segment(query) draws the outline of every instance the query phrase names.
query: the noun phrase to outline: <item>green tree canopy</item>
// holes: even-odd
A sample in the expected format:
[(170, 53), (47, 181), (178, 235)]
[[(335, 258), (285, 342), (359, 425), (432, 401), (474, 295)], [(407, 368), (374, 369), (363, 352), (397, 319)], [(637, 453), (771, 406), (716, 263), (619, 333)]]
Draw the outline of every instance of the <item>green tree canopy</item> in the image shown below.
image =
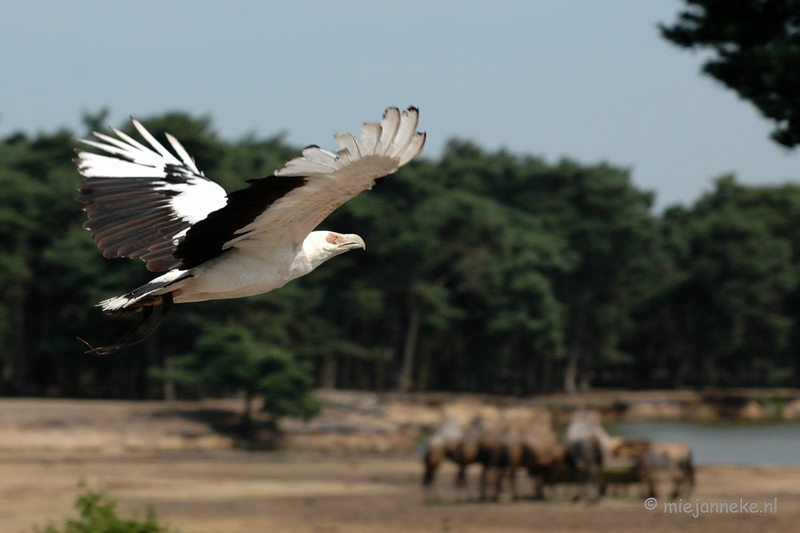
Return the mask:
[(704, 64), (703, 71), (738, 93), (740, 97), (753, 103), (763, 115), (776, 123), (771, 137), (783, 146), (792, 147), (800, 143), (800, 65), (800, 3), (795, 0), (686, 0), (686, 7), (672, 26), (660, 25), (662, 35), (674, 44), (686, 48), (711, 50), (714, 55)]
[[(243, 393), (245, 398), (264, 397), (263, 408), (277, 415), (308, 416), (317, 408), (309, 392), (314, 387), (419, 390), (431, 389), (516, 394), (578, 389), (583, 385), (644, 387), (800, 383), (798, 321), (800, 310), (800, 187), (744, 187), (728, 177), (692, 206), (671, 208), (659, 216), (651, 211), (652, 195), (634, 186), (627, 170), (607, 164), (586, 165), (567, 160), (551, 163), (536, 157), (482, 149), (469, 141), (451, 140), (441, 158), (417, 160), (335, 211), (320, 227), (363, 236), (368, 250), (345, 254), (278, 290), (257, 297), (179, 305), (149, 340), (109, 358), (84, 354), (74, 338), (79, 335), (100, 344), (119, 338), (132, 319), (107, 317), (94, 307), (97, 301), (128, 291), (153, 277), (139, 261), (104, 259), (82, 225), (85, 219), (75, 195), (80, 178), (72, 162), (74, 139), (67, 131), (33, 136), (18, 133), (0, 141), (0, 336), (6, 347), (0, 354), (0, 393), (155, 399), (174, 389), (179, 396)], [(204, 171), (231, 191), (242, 187), (245, 179), (267, 175), (299, 152), (278, 138), (220, 140), (209, 119), (169, 114), (143, 121), (156, 132), (170, 131), (191, 147)], [(97, 129), (101, 115), (87, 118), (88, 126)]]

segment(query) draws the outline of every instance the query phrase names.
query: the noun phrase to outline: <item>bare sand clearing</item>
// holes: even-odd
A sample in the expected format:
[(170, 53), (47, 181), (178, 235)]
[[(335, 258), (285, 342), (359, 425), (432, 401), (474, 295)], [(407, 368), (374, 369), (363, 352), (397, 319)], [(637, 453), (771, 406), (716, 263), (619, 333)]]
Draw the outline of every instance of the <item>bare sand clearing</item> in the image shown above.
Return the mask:
[[(0, 532), (32, 532), (34, 523), (43, 528), (49, 519), (60, 526), (65, 518), (77, 516), (71, 506), (80, 490), (77, 485), (82, 478), (90, 488), (103, 490), (110, 499), (117, 501), (122, 516), (143, 515), (152, 503), (160, 520), (184, 533), (307, 532), (559, 532), (608, 531), (621, 532), (663, 531), (704, 532), (797, 531), (800, 523), (800, 468), (715, 466), (698, 468), (698, 487), (686, 503), (737, 502), (756, 503), (761, 511), (763, 503), (778, 501), (777, 512), (738, 514), (665, 514), (662, 501), (653, 512), (645, 509), (642, 498), (632, 495), (605, 499), (596, 504), (574, 503), (562, 499), (548, 502), (453, 503), (450, 489), (454, 468), (448, 466), (438, 479), (444, 503), (424, 505), (419, 484), (421, 465), (415, 458), (339, 457), (293, 453), (226, 450), (113, 456), (82, 453), (42, 452), (0, 453)], [(470, 481), (474, 488), (476, 470)]]
[[(424, 505), (420, 486), (421, 462), (407, 451), (396, 455), (357, 453), (352, 449), (406, 451), (413, 442), (394, 446), (384, 428), (389, 422), (381, 418), (365, 426), (362, 413), (373, 409), (369, 405), (354, 413), (332, 410), (318, 422), (350, 430), (366, 427), (371, 431), (349, 435), (373, 439), (381, 437), (390, 444), (351, 448), (351, 453), (326, 453), (246, 451), (232, 448), (235, 438), (227, 431), (239, 402), (185, 403), (2, 399), (0, 403), (0, 533), (28, 533), (51, 522), (61, 527), (65, 519), (78, 517), (72, 505), (80, 492), (79, 481), (117, 502), (121, 516), (143, 516), (152, 504), (160, 521), (183, 533), (384, 532), (550, 532), (704, 532), (719, 533), (800, 531), (800, 468), (723, 466), (698, 467), (696, 491), (681, 503), (746, 503), (763, 510), (764, 503), (778, 501), (777, 512), (712, 514), (664, 513), (663, 500), (649, 512), (638, 494), (606, 498), (596, 504), (572, 503), (563, 494), (551, 502), (511, 502), (504, 498), (500, 503), (454, 502), (452, 483), (455, 469), (451, 464), (443, 468), (437, 480), (443, 503)], [(478, 470), (475, 465), (470, 472), (470, 488), (475, 493)]]

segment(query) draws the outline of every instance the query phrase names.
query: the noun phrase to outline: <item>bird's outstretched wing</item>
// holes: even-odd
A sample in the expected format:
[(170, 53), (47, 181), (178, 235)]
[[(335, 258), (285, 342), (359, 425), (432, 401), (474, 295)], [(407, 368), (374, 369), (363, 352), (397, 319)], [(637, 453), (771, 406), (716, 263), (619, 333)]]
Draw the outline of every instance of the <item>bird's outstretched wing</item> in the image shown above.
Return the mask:
[(275, 246), (296, 247), (333, 210), (419, 155), (425, 143), (425, 134), (417, 132), (418, 110), (412, 107), (403, 112), (393, 107), (387, 109), (380, 123), (364, 123), (360, 141), (349, 133), (334, 135), (339, 147), (336, 154), (312, 145), (304, 149), (302, 157), (291, 160), (269, 177), (249, 181), (250, 187), (226, 195), (222, 188), (202, 175), (182, 145), (168, 133), (167, 138), (180, 159), (168, 151), (134, 118), (132, 123), (151, 147), (145, 146), (119, 130), (111, 128), (117, 137), (95, 133), (99, 141), (81, 140), (86, 144), (110, 154), (104, 155), (78, 150), (77, 166), (85, 180), (80, 199), (85, 205), (89, 220), (84, 224), (106, 257), (141, 258), (151, 271), (194, 268), (234, 247), (254, 257), (267, 257), (275, 253)]
[(180, 260), (173, 256), (173, 252), (190, 227), (226, 205), (226, 192), (217, 184), (203, 176), (182, 145), (168, 133), (167, 138), (180, 159), (176, 157), (160, 144), (137, 120), (132, 119), (133, 124), (150, 146), (145, 146), (124, 133), (112, 128), (115, 137), (95, 132), (95, 136), (101, 141), (85, 140), (79, 141), (112, 155), (103, 155), (77, 149), (76, 165), (86, 181), (79, 190), (89, 219), (84, 224), (106, 257), (123, 257), (144, 259), (149, 270), (157, 272), (170, 270), (180, 264)]
[(411, 107), (401, 113), (397, 108), (391, 107), (386, 110), (380, 123), (364, 123), (360, 140), (348, 133), (338, 133), (334, 137), (339, 146), (336, 154), (312, 145), (303, 150), (302, 156), (291, 160), (269, 177), (250, 181), (250, 187), (231, 194), (225, 207), (209, 215), (207, 219), (195, 224), (175, 251), (175, 256), (183, 260), (181, 268), (190, 268), (221, 254), (227, 249), (235, 248), (253, 257), (268, 257), (275, 252), (275, 246), (296, 246), (302, 243), (306, 236), (335, 209), (359, 193), (372, 187), (377, 180), (395, 172), (422, 152), (427, 135), (417, 132), (418, 108)]

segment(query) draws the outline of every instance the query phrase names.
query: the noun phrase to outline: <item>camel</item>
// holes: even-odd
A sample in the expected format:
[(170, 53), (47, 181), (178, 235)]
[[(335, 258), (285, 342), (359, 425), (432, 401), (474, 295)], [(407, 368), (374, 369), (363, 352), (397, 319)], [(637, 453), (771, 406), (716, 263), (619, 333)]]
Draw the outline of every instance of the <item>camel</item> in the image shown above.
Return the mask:
[[(588, 500), (597, 500), (604, 492), (602, 475), (605, 455), (603, 442), (610, 438), (600, 424), (600, 418), (598, 412), (583, 410), (578, 410), (571, 416), (565, 436), (566, 446), (566, 462), (572, 473), (572, 478), (574, 482), (584, 481), (585, 485), (585, 494)], [(580, 494), (576, 493), (573, 499), (580, 499)]]
[(686, 494), (693, 489), (695, 482), (695, 475), (691, 449), (687, 444), (680, 442), (671, 442), (667, 443), (651, 443), (643, 454), (640, 463), (641, 478), (647, 489), (648, 497), (656, 497), (655, 485), (658, 479), (666, 477), (672, 484), (671, 498), (674, 499), (684, 493), (683, 487), (687, 487)]
[(555, 485), (559, 467), (566, 459), (566, 447), (559, 443), (550, 428), (535, 427), (527, 429), (521, 433), (507, 434), (503, 440), (505, 465), (509, 480), (509, 489), (513, 500), (518, 499), (516, 483), (516, 470), (521, 467), (526, 469), (533, 483), (531, 499), (538, 500), (544, 500), (544, 485)]
[[(423, 458), (423, 463), (425, 468), (422, 485), (425, 490), (425, 497), (426, 501), (434, 499), (438, 499), (438, 495), (434, 494), (436, 488), (433, 484), (436, 472), (440, 464), (448, 458), (457, 457), (457, 452), (458, 444), (463, 436), (463, 430), (459, 422), (454, 419), (450, 419), (445, 424), (429, 437), (425, 447), (425, 452)], [(460, 462), (456, 459), (452, 459), (458, 464)], [(456, 483), (458, 486), (458, 477)]]
[[(478, 415), (465, 430), (456, 420), (450, 420), (428, 439), (423, 459), (425, 470), (422, 483), (426, 493), (426, 501), (439, 498), (431, 492), (435, 492), (434, 480), (438, 467), (446, 458), (457, 464), (459, 469), (455, 478), (456, 491), (463, 491), (467, 485), (466, 470), (470, 464), (480, 463), (482, 467), (480, 482), (480, 500), (486, 500), (490, 474), (499, 461), (498, 456), (502, 434), (499, 429), (485, 422)], [(495, 490), (493, 497), (497, 498), (498, 490)]]
[(626, 492), (631, 485), (639, 485), (642, 479), (641, 474), (642, 457), (650, 446), (650, 441), (643, 440), (631, 441), (624, 441), (618, 437), (612, 437), (607, 443), (605, 466), (604, 482), (602, 487), (604, 496), (611, 491), (614, 495)]
[(665, 478), (673, 484), (671, 497), (675, 498), (682, 494), (685, 485), (690, 491), (694, 484), (694, 470), (691, 450), (688, 445), (680, 442), (662, 443), (654, 443), (647, 441), (624, 441), (611, 438), (606, 449), (608, 459), (606, 464), (622, 472), (628, 470), (627, 480), (622, 483), (642, 483), (647, 497), (656, 497), (655, 485), (658, 481)]

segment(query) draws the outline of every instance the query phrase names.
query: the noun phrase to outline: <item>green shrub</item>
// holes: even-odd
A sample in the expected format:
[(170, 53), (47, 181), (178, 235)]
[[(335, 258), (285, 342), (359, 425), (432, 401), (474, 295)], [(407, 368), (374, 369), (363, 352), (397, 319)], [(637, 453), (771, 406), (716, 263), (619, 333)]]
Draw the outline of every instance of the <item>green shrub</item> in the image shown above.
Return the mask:
[(75, 504), (80, 513), (80, 519), (67, 521), (63, 529), (58, 529), (50, 523), (45, 529), (34, 528), (34, 533), (168, 533), (167, 528), (158, 524), (152, 507), (148, 508), (147, 516), (144, 521), (124, 519), (118, 517), (116, 511), (116, 503), (104, 499), (102, 492), (89, 491), (79, 497)]

